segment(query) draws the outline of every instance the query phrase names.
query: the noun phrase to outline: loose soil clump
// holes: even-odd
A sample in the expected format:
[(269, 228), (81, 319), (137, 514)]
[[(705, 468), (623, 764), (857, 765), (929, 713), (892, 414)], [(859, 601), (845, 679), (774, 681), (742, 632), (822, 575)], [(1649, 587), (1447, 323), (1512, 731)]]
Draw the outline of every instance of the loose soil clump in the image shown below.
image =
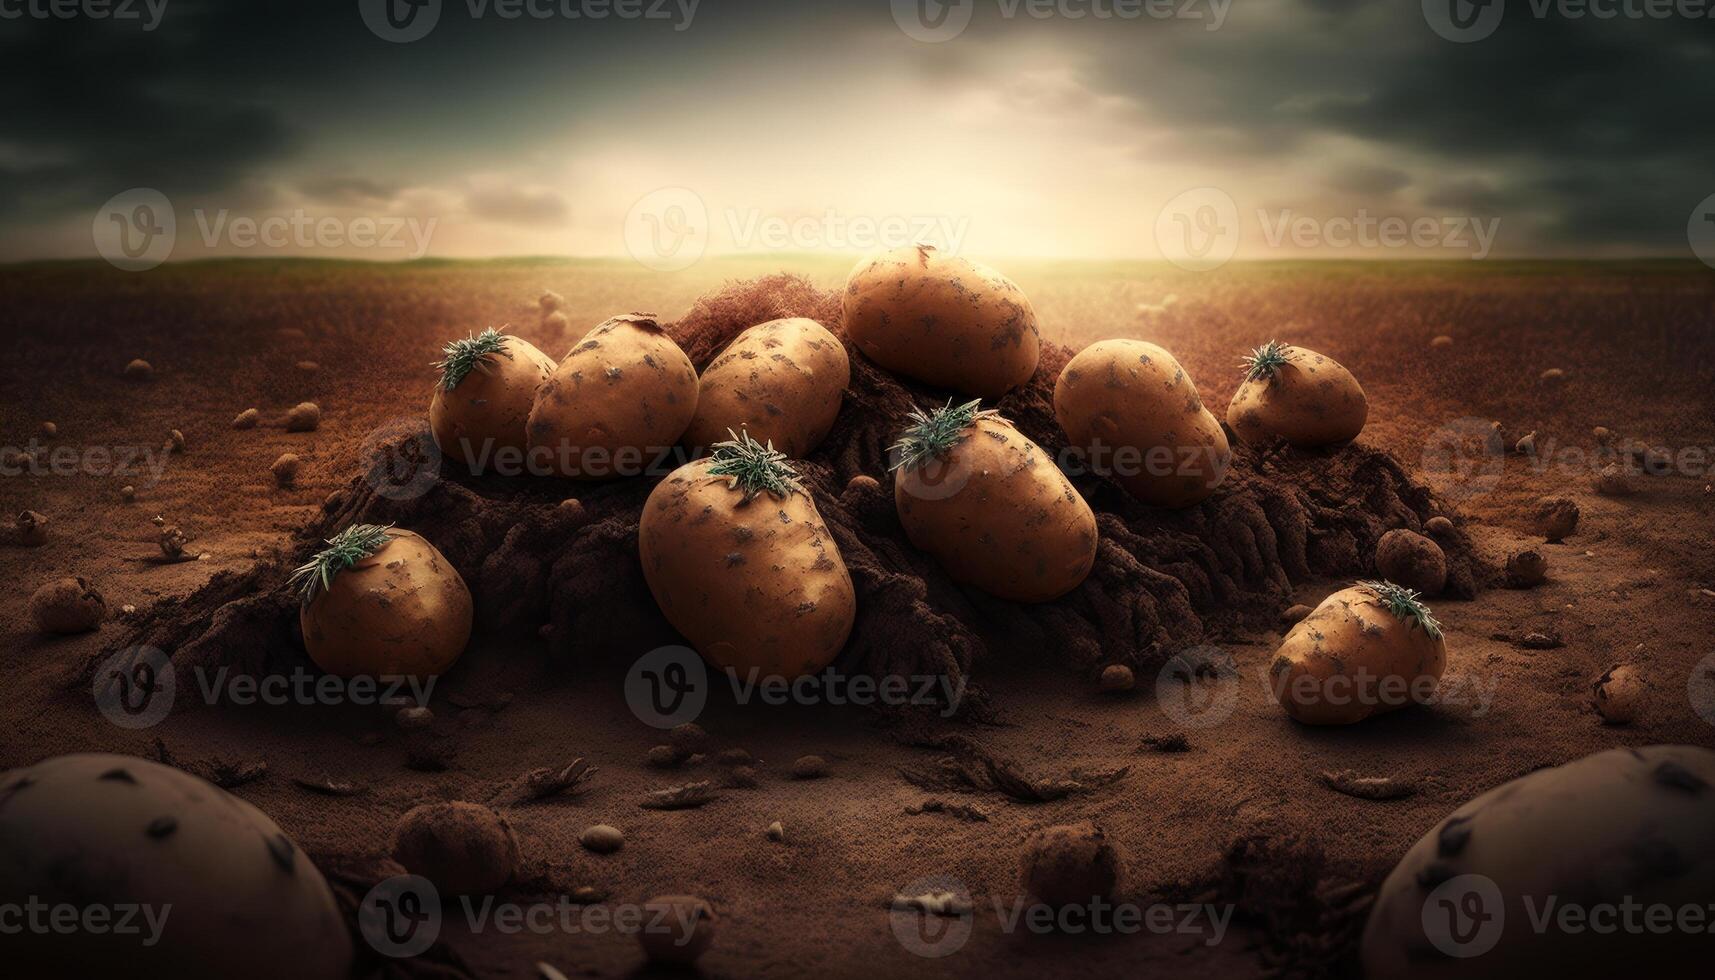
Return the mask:
[[(1098, 477), (1073, 476), (1097, 516), (1101, 545), (1087, 581), (1057, 601), (1031, 605), (1004, 602), (958, 586), (908, 543), (894, 508), (888, 452), (911, 410), (942, 406), (949, 396), (892, 375), (854, 353), (845, 403), (830, 435), (797, 468), (844, 556), (857, 592), (857, 623), (836, 668), (847, 673), (964, 676), (986, 656), (1054, 650), (1066, 665), (1095, 679), (1108, 664), (1154, 673), (1171, 655), (1236, 625), (1270, 627), (1296, 582), (1370, 575), (1377, 542), (1390, 529), (1420, 531), (1445, 508), (1387, 452), (1356, 444), (1325, 452), (1260, 451), (1238, 443), (1226, 481), (1207, 501), (1181, 511), (1145, 506)], [(544, 477), (471, 476), (437, 453), (425, 423), (371, 435), (349, 487), (332, 495), (282, 555), (245, 572), (220, 574), (193, 595), (159, 602), (120, 645), (146, 644), (166, 650), (180, 663), (263, 673), (307, 667), (289, 573), (339, 530), (358, 523), (400, 526), (432, 540), (473, 589), (480, 628), (492, 634), (546, 637), (552, 656), (574, 666), (596, 658), (628, 659), (659, 645), (680, 642), (652, 602), (638, 558), (638, 515), (653, 485), (684, 458), (662, 460), (651, 476), (591, 484)], [(794, 275), (778, 275), (734, 284), (701, 300), (667, 330), (700, 371), (744, 328), (781, 317), (811, 317), (841, 335), (840, 297)], [(992, 405), (1046, 451), (1060, 455), (1067, 445), (1052, 411), (1053, 382), (1073, 352), (1049, 343), (1033, 378)], [(1460, 541), (1447, 541), (1447, 596), (1466, 598), (1499, 577)]]

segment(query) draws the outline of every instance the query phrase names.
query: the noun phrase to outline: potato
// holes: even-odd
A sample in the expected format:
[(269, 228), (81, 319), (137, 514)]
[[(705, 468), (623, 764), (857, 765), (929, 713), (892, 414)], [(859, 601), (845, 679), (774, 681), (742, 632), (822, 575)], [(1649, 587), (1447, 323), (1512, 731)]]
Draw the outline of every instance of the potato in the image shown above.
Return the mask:
[(98, 629), (108, 610), (103, 597), (90, 582), (80, 577), (66, 577), (46, 583), (35, 591), (30, 598), (28, 607), (32, 620), (41, 632), (60, 634), (73, 634)]
[(1036, 831), (1024, 844), (1021, 883), (1026, 893), (1053, 907), (1089, 906), (1098, 901), (1111, 901), (1119, 885), (1123, 861), (1117, 845), (1106, 837), (1102, 829), (1086, 819), (1077, 823), (1052, 826)]
[(479, 335), (447, 344), (443, 351), (444, 359), (435, 366), (441, 370), (429, 408), (431, 432), (440, 452), (474, 469), (492, 467), (496, 450), (507, 449), (522, 453), (527, 447), (526, 426), (538, 387), (555, 369), (553, 360), (522, 338), (500, 334), (491, 328)]
[(894, 497), (898, 515), (911, 543), (932, 556), (951, 578), (1001, 598), (1021, 602), (1042, 602), (1062, 596), (1082, 583), (1094, 565), (1098, 534), (1092, 511), (1047, 453), (995, 412), (979, 410), (978, 400), (912, 416), (914, 423), (895, 445)]
[(1207, 498), (1223, 480), (1232, 456), (1226, 434), (1202, 402), (1193, 382), (1171, 354), (1155, 344), (1133, 340), (1105, 340), (1087, 347), (1068, 362), (1056, 382), (1054, 394), (1055, 416), (1090, 472), (1112, 479), (1139, 501), (1162, 507), (1187, 507)]
[(429, 541), (409, 531), (374, 525), (353, 525), (326, 541), (328, 547), (295, 572), (293, 581), (301, 590), (300, 622), (307, 654), (324, 671), (340, 677), (421, 677), (438, 675), (449, 669), (462, 653), (472, 630), (473, 606), (471, 595), (460, 575)]
[(1362, 582), (1329, 596), (1287, 634), (1272, 660), (1269, 674), (1272, 691), (1289, 716), (1302, 723), (1320, 725), (1348, 724), (1410, 704), (1426, 702), (1434, 693), (1445, 666), (1446, 652), (1440, 625), (1412, 591), (1389, 582)]
[(835, 422), (850, 376), (849, 360), (842, 342), (820, 324), (805, 317), (769, 321), (744, 330), (706, 367), (700, 380), (696, 413), (684, 437), (688, 446), (709, 447), (726, 438), (730, 430), (746, 431), (755, 441), (772, 444), (789, 458), (802, 458), (823, 441)]
[[(108, 754), (63, 755), (0, 775), (0, 907), (22, 908), (32, 900), (49, 909), (77, 907), (80, 921), (94, 911), (110, 911), (102, 931), (11, 928), (1, 943), (8, 975), (78, 977), (279, 978), (283, 980), (344, 980), (354, 965), (348, 930), (325, 878), (271, 819), (245, 801), (184, 771), (134, 757)], [(136, 934), (116, 933), (123, 918)]]
[(407, 811), (399, 820), (393, 833), (392, 856), (410, 873), (428, 879), (439, 893), (451, 895), (483, 895), (499, 890), (511, 880), (519, 862), (519, 842), (509, 822), (490, 807), (470, 802), (452, 801), (424, 804)]
[(712, 456), (682, 466), (655, 487), (646, 501), (639, 528), (639, 549), (646, 581), (664, 616), (716, 668), (789, 678), (817, 673), (834, 661), (849, 635), (855, 618), (855, 593), (846, 565), (814, 502), (783, 455), (743, 435), (717, 445)]
[(692, 362), (649, 314), (630, 314), (609, 319), (581, 338), (538, 390), (527, 424), (531, 471), (589, 479), (639, 475), (654, 460), (676, 444), (696, 414), (699, 383)]
[[(1463, 804), (1414, 845), (1383, 883), (1362, 937), (1361, 954), (1364, 976), (1389, 978), (1680, 977), (1707, 975), (1709, 908), (1715, 885), (1715, 752), (1700, 747), (1662, 745), (1613, 749), (1512, 780)], [(1697, 916), (1687, 927), (1684, 913)]]
[(1040, 341), (1036, 316), (1027, 298), (1013, 282), (991, 268), (959, 257), (944, 255), (928, 244), (896, 248), (860, 261), (849, 276), (843, 300), (844, 330), (859, 351), (883, 368), (934, 386), (992, 400), (1033, 377), (1038, 362)]
[(1227, 423), (1245, 443), (1264, 444), (1278, 439), (1298, 448), (1314, 448), (1348, 443), (1360, 433), (1367, 419), (1367, 398), (1354, 376), (1341, 365), (1325, 355), (1272, 340), (1243, 359), (1247, 373), (1227, 410)]
[(1376, 571), (1386, 580), (1402, 585), (1427, 597), (1438, 595), (1445, 585), (1447, 570), (1445, 554), (1439, 545), (1429, 538), (1404, 528), (1397, 528), (1384, 534), (1378, 542), (1375, 558)]

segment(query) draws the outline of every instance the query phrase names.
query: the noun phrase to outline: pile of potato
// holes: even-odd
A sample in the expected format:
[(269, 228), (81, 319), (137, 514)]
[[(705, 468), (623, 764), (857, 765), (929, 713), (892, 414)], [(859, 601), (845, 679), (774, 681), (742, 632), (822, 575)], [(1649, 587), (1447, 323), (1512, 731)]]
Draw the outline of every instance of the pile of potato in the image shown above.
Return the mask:
[[(642, 515), (638, 550), (648, 584), (663, 613), (713, 665), (792, 677), (821, 671), (838, 656), (852, 629), (857, 600), (843, 557), (793, 468), (833, 430), (851, 377), (848, 344), (882, 368), (951, 394), (944, 406), (905, 419), (891, 465), (896, 512), (908, 539), (962, 584), (1014, 602), (1049, 602), (1079, 587), (1094, 566), (1099, 541), (1095, 514), (1062, 470), (1074, 467), (1111, 481), (1144, 504), (1179, 508), (1202, 502), (1223, 482), (1232, 455), (1229, 436), (1173, 354), (1149, 342), (1109, 339), (1073, 356), (1054, 383), (1054, 413), (1078, 459), (1059, 461), (981, 401), (996, 399), (1036, 376), (1041, 348), (1037, 316), (1020, 287), (994, 269), (920, 245), (866, 258), (851, 271), (843, 297), (843, 338), (809, 318), (781, 319), (750, 326), (718, 353), (701, 374), (651, 314), (618, 315), (593, 328), (556, 364), (527, 342), (492, 330), (447, 345), (429, 410), (432, 434), (445, 455), (478, 471), (503, 451), (522, 455), (527, 471), (592, 480), (632, 477), (682, 442), (696, 458), (657, 484)], [(369, 551), (333, 540), (305, 574), (304, 633), (313, 658), (334, 673), (438, 673), (451, 665), (469, 634), (469, 593), (432, 544), (406, 532), (368, 532)], [(1238, 438), (1310, 447), (1348, 442), (1361, 431), (1368, 409), (1355, 378), (1326, 355), (1272, 342), (1254, 352), (1226, 418)], [(396, 637), (386, 648), (339, 640), (352, 634)], [(391, 601), (405, 583), (418, 583), (411, 602)]]

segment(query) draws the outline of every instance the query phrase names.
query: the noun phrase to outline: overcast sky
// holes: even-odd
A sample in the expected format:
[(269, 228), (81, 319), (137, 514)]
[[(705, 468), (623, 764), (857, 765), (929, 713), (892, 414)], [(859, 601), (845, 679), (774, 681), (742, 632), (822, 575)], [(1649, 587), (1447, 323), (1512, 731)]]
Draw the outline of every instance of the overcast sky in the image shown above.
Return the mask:
[[(1669, 18), (1626, 16), (1623, 0), (1586, 0), (1622, 16), (1578, 18), (1548, 0), (1423, 0), (971, 0), (945, 7), (934, 0), (536, 0), (433, 0), (408, 21), (405, 0), (340, 0), (111, 0), (137, 20), (35, 15), (63, 0), (0, 0), (0, 259), (94, 255), (105, 203), (134, 188), (158, 190), (177, 219), (174, 259), (214, 253), (362, 256), (624, 255), (689, 236), (699, 252), (864, 248), (900, 237), (933, 239), (981, 256), (1161, 257), (1186, 231), (1236, 233), (1238, 257), (1691, 254), (1687, 231), (1715, 187), (1715, 22), (1692, 0)], [(250, 243), (250, 225), (300, 214), (300, 229)], [(1448, 3), (1482, 39), (1449, 41)], [(1415, 230), (1406, 244), (1384, 244), (1383, 217)], [(652, 16), (590, 16), (617, 8)]]

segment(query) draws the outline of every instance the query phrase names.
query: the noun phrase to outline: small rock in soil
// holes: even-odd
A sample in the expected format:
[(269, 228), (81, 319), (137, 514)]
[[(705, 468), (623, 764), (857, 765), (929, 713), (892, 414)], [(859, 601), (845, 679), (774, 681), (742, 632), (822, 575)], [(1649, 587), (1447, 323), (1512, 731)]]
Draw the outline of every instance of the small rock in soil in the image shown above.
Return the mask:
[(684, 754), (673, 746), (663, 744), (654, 746), (648, 750), (645, 759), (646, 765), (655, 768), (676, 768), (684, 758)]
[(1281, 623), (1285, 625), (1293, 625), (1304, 619), (1313, 611), (1310, 606), (1303, 604), (1294, 604), (1283, 610), (1280, 616)]
[(1135, 675), (1131, 668), (1125, 665), (1113, 664), (1104, 668), (1100, 677), (1100, 686), (1102, 691), (1110, 693), (1120, 693), (1131, 691), (1135, 686)]
[(124, 369), (123, 374), (126, 379), (136, 381), (147, 381), (153, 377), (154, 369), (148, 361), (138, 358), (128, 363)]
[(802, 756), (795, 760), (792, 767), (792, 777), (801, 780), (822, 778), (827, 775), (829, 768), (828, 764), (821, 756), (811, 754)]
[(243, 411), (232, 420), (231, 427), (236, 430), (248, 430), (256, 427), (260, 420), (260, 412), (255, 408), (250, 408)]
[(582, 846), (593, 853), (602, 854), (611, 854), (621, 849), (624, 842), (624, 833), (611, 825), (599, 824), (586, 828), (581, 834), (579, 839)]

